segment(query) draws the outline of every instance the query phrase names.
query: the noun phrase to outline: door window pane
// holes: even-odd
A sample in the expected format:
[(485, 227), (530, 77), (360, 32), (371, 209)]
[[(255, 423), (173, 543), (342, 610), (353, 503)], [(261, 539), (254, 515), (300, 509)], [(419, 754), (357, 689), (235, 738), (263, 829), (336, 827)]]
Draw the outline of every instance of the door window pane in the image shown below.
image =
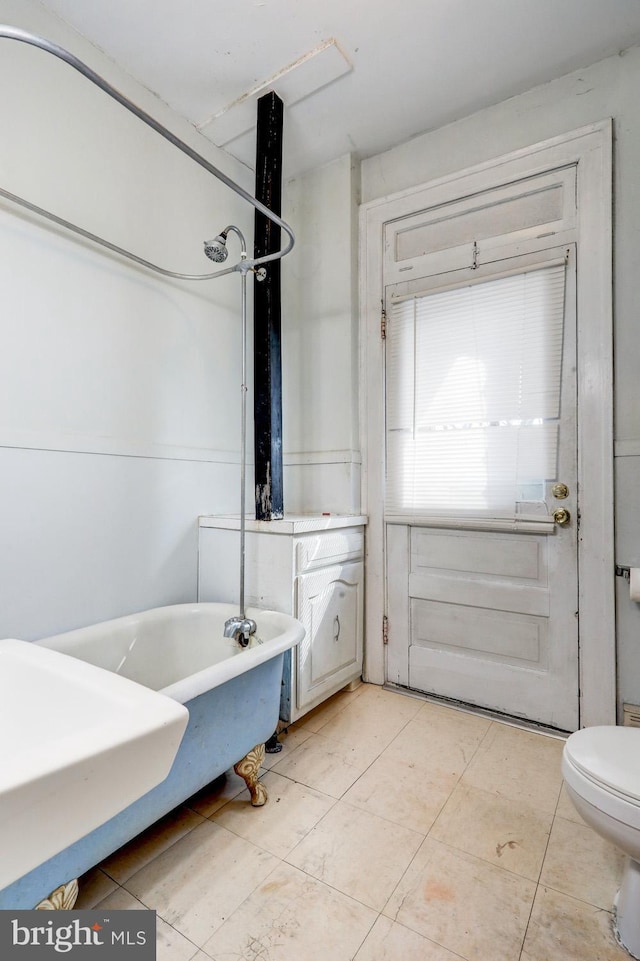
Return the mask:
[(565, 282), (565, 265), (554, 265), (468, 286), (409, 299), (393, 305), (389, 317), (386, 358), (387, 446), (386, 511), (393, 514), (445, 513), (515, 515), (519, 501), (543, 501), (545, 483), (556, 478)]

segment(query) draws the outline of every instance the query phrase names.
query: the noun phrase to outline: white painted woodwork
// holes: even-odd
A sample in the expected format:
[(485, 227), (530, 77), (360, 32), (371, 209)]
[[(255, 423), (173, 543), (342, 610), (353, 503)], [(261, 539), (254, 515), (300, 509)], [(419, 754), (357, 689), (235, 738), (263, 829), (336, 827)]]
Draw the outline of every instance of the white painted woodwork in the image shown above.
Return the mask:
[[(388, 595), (410, 606), (408, 640), (391, 629), (397, 610), (389, 603), (389, 647), (407, 646), (408, 687), (567, 730), (576, 730), (579, 724), (577, 556), (577, 519), (579, 508), (577, 487), (575, 357), (576, 346), (575, 259), (573, 248), (563, 248), (572, 253), (566, 268), (562, 377), (558, 399), (560, 412), (557, 473), (547, 477), (544, 504), (532, 505), (545, 509), (548, 517), (558, 505), (574, 514), (571, 525), (539, 536), (520, 532), (515, 522), (511, 530), (492, 531), (489, 517), (484, 519), (487, 531), (466, 530), (464, 513), (457, 520), (458, 530), (409, 527), (409, 562), (404, 591), (399, 587)], [(569, 182), (567, 209), (569, 223), (575, 222), (574, 170), (562, 170), (563, 179)], [(530, 263), (532, 255), (493, 262), (487, 270), (516, 272), (518, 263)], [(505, 227), (499, 190), (493, 192), (495, 234), (501, 233), (505, 247)], [(550, 490), (560, 480), (569, 487), (569, 498), (558, 502)], [(519, 227), (507, 202), (507, 226)], [(543, 252), (543, 263), (562, 252), (552, 248)], [(388, 565), (387, 578), (390, 583), (398, 574), (394, 565)], [(490, 231), (489, 208), (484, 209), (484, 229)], [(475, 283), (486, 273), (478, 266), (472, 275)], [(404, 220), (395, 222), (388, 230), (402, 232)], [(564, 238), (571, 236), (563, 223), (558, 224)], [(526, 182), (535, 196), (535, 177)], [(508, 199), (513, 193), (513, 186), (505, 190)]]
[[(529, 617), (511, 617), (508, 611), (494, 606), (490, 609), (474, 608), (449, 603), (445, 604), (413, 598), (411, 604), (411, 611), (414, 641), (424, 652), (426, 666), (429, 661), (428, 652), (447, 650), (462, 654), (469, 654), (487, 660), (494, 660), (517, 668), (523, 666), (544, 669), (548, 668), (548, 650), (546, 622), (543, 618)], [(420, 652), (415, 651), (414, 658), (420, 657)]]
[[(566, 730), (577, 727), (578, 703), (577, 621), (575, 614), (577, 591), (575, 568), (570, 571), (571, 551), (565, 551), (565, 540), (576, 542), (567, 528), (549, 536), (457, 531), (448, 532), (409, 528), (411, 541), (407, 568), (409, 637), (407, 686), (520, 716)], [(390, 601), (389, 649), (402, 644), (402, 637), (396, 635)]]
[[(384, 269), (385, 286), (411, 280), (414, 276), (422, 279), (463, 270), (468, 278), (472, 255), (477, 266), (540, 250), (540, 238), (553, 236), (553, 245), (572, 241), (576, 220), (576, 167), (568, 167), (538, 176), (527, 178), (429, 209), (386, 225)], [(475, 240), (476, 250), (471, 252)], [(405, 288), (402, 292), (414, 292)]]
[[(306, 630), (305, 638), (286, 660), (281, 715), (283, 721), (294, 721), (362, 674), (363, 656), (364, 572), (363, 569), (365, 516), (332, 515), (328, 516), (293, 516), (270, 522), (247, 519), (245, 551), (245, 606), (275, 609), (299, 618)], [(225, 600), (237, 603), (239, 599), (239, 517), (204, 516), (200, 518), (198, 596), (201, 601)]]
[[(384, 280), (384, 241), (386, 226), (407, 217), (540, 174), (575, 166), (579, 215), (576, 221), (579, 315), (577, 394), (582, 414), (578, 427), (579, 447), (578, 477), (582, 500), (582, 527), (578, 545), (581, 573), (578, 605), (567, 604), (564, 615), (567, 631), (579, 605), (581, 616), (580, 700), (581, 724), (610, 723), (615, 719), (615, 675), (613, 599), (612, 463), (611, 268), (611, 199), (610, 124), (606, 122), (590, 126), (437, 180), (367, 204), (362, 213), (363, 260), (362, 293), (363, 368), (367, 381), (361, 409), (366, 423), (363, 463), (365, 500), (369, 512), (367, 583), (367, 638), (377, 638), (385, 609), (384, 559), (383, 548), (386, 542), (389, 563), (401, 575), (400, 555), (405, 551), (407, 584), (410, 576), (408, 535), (399, 527), (385, 526), (382, 511), (384, 477), (380, 466), (379, 447), (382, 434), (382, 346), (377, 318)], [(404, 672), (393, 649), (394, 618), (391, 613), (398, 590), (388, 586), (389, 623), (388, 678), (407, 684), (409, 667)], [(374, 642), (367, 649), (366, 677), (375, 681), (385, 677), (383, 644)], [(474, 675), (467, 660), (458, 675), (470, 674), (469, 689), (484, 688), (491, 694), (484, 667)], [(401, 635), (411, 628), (408, 610), (396, 617)], [(550, 238), (532, 238), (541, 247), (559, 237), (565, 242), (571, 227)], [(531, 671), (531, 688), (537, 690), (542, 672)], [(555, 714), (552, 723), (561, 726), (568, 722)], [(557, 611), (550, 600), (552, 619)], [(558, 573), (552, 565), (549, 577)], [(523, 613), (524, 618), (541, 616)]]
[(362, 674), (363, 562), (358, 561), (338, 566), (330, 567), (303, 574), (296, 578), (296, 614), (306, 630), (306, 637), (297, 648), (297, 682), (295, 686), (295, 714), (301, 714)]

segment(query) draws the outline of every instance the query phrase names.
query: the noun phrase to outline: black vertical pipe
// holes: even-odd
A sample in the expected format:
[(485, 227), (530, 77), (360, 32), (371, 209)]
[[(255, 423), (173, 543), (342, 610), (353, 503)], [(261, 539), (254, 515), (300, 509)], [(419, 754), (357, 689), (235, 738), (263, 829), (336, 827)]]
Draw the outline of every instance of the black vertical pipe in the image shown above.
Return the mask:
[[(279, 260), (265, 264), (266, 279), (254, 283), (254, 406), (255, 440), (255, 516), (259, 521), (283, 518), (282, 410), (281, 333), (281, 268)], [(277, 215), (281, 215), (283, 103), (272, 91), (260, 98), (257, 105), (256, 198)], [(254, 238), (254, 257), (260, 257), (280, 250), (280, 228), (256, 210)]]

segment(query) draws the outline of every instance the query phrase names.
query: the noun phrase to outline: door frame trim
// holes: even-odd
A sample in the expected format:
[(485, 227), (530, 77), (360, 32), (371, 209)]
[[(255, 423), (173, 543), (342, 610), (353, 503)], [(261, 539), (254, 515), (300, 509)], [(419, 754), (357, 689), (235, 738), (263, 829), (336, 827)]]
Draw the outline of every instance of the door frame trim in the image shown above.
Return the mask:
[(578, 538), (580, 633), (580, 724), (584, 727), (596, 724), (616, 724), (615, 602), (613, 500), (613, 322), (612, 299), (612, 122), (609, 118), (405, 191), (364, 204), (360, 211), (360, 414), (362, 450), (362, 499), (368, 518), (365, 575), (365, 680), (379, 684), (385, 681), (385, 654), (382, 636), (386, 591), (384, 568), (384, 462), (380, 455), (384, 433), (383, 349), (380, 333), (381, 298), (383, 289), (383, 248), (385, 224), (419, 210), (574, 163), (578, 170), (577, 199), (579, 213), (577, 232), (578, 363), (578, 482), (580, 490), (581, 524)]

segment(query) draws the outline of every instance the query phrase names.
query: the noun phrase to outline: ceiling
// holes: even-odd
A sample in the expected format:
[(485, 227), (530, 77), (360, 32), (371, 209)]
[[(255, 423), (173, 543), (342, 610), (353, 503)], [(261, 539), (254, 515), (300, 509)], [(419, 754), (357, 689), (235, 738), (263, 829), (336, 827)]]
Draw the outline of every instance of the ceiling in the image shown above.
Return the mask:
[(252, 168), (255, 154), (255, 96), (274, 88), (285, 102), (284, 173), (290, 177), (349, 152), (364, 158), (622, 50), (640, 42), (640, 0), (382, 0), (112, 0), (41, 0), (43, 6), (54, 12), (211, 139)]

